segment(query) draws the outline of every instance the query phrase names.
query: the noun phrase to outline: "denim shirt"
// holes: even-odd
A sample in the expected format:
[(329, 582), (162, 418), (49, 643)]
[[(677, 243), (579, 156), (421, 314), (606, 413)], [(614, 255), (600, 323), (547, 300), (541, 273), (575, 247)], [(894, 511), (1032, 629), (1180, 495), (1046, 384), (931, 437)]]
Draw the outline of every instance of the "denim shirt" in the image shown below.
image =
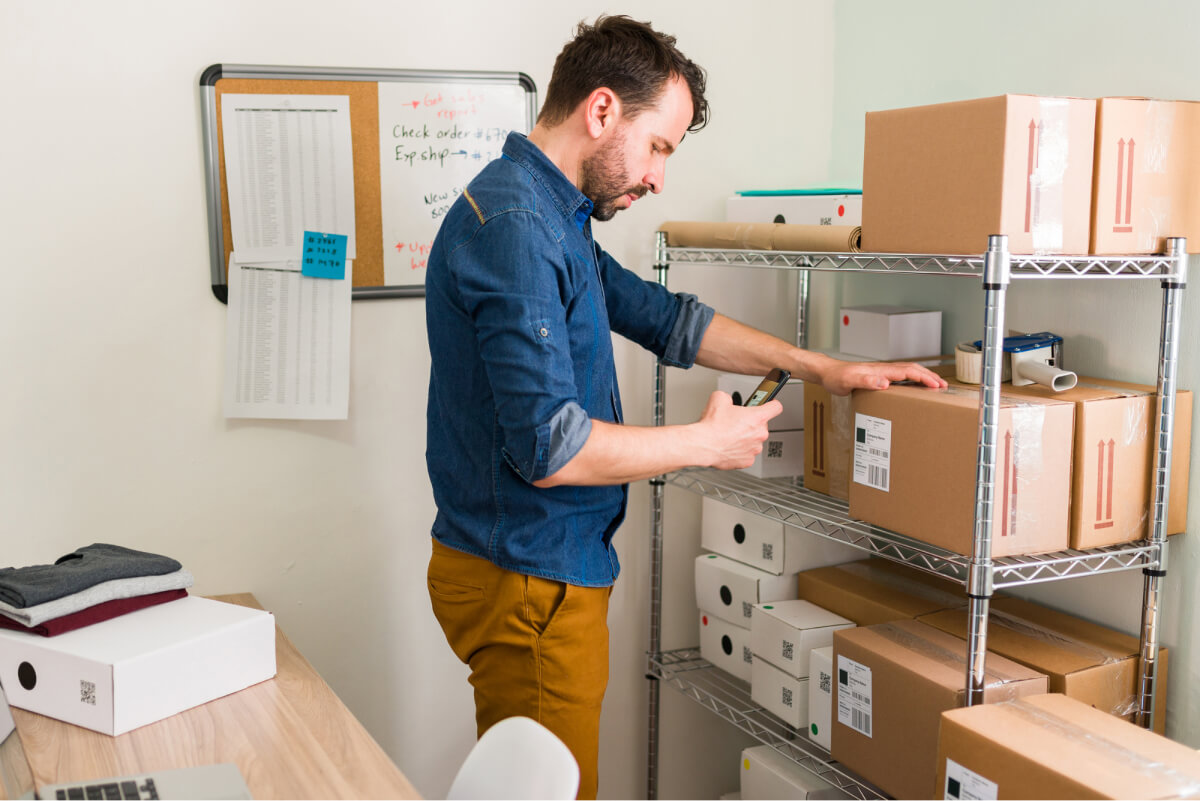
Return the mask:
[(485, 558), (504, 569), (585, 586), (611, 586), (620, 569), (611, 538), (625, 515), (627, 486), (562, 486), (541, 489), (531, 483), (556, 472), (581, 450), (596, 420), (619, 424), (622, 420), (610, 332), (616, 332), (649, 349), (669, 365), (690, 367), (714, 312), (691, 295), (675, 294), (622, 268), (593, 241), (589, 216), (593, 205), (538, 148), (516, 132), (507, 139), (502, 156), (485, 167), (451, 206), (432, 247), (426, 274), (426, 322), (431, 361), (427, 415), (427, 463), (437, 509), (432, 535), (446, 546)]

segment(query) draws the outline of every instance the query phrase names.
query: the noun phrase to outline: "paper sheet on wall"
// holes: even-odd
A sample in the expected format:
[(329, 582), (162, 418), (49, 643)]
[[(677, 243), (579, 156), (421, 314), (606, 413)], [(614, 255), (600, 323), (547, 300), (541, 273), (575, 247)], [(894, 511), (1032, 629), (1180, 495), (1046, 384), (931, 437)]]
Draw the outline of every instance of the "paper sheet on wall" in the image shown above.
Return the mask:
[(348, 235), (347, 259), (356, 256), (353, 167), (349, 96), (336, 95), (279, 95), (226, 93), (221, 96), (223, 142), (234, 254), (241, 264), (281, 262), (299, 257), (304, 230)]
[(244, 265), (231, 258), (229, 267), (224, 404), (226, 418), (321, 419), (348, 419), (352, 261), (346, 261), (346, 279), (334, 280), (303, 276), (296, 265)]

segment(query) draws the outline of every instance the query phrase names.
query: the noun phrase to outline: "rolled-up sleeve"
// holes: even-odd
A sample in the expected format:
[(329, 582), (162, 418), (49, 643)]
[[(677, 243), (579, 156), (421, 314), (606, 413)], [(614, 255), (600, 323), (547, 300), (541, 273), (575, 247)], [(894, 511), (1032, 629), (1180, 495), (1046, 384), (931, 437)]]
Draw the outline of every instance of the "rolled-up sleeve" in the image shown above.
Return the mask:
[(694, 364), (704, 335), (714, 316), (714, 310), (690, 293), (671, 293), (660, 284), (642, 279), (622, 267), (597, 245), (596, 250), (605, 288), (605, 298), (611, 325), (614, 331), (648, 349), (670, 366), (689, 368)]

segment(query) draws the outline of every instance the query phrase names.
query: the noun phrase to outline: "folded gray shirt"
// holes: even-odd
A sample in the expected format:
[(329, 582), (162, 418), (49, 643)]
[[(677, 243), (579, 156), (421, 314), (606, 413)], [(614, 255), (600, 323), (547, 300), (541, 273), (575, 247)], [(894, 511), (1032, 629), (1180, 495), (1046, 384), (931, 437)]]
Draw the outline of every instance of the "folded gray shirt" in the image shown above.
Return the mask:
[(32, 607), (74, 594), (99, 584), (114, 580), (167, 574), (180, 570), (183, 566), (177, 561), (168, 557), (108, 544), (91, 544), (59, 558), (53, 565), (36, 565), (18, 568), (0, 568), (0, 602), (16, 608)]
[(31, 607), (19, 608), (0, 602), (0, 614), (28, 627), (38, 626), (45, 622), (112, 600), (137, 597), (163, 591), (190, 588), (194, 582), (194, 576), (185, 569), (162, 575), (118, 579), (101, 583), (74, 594)]

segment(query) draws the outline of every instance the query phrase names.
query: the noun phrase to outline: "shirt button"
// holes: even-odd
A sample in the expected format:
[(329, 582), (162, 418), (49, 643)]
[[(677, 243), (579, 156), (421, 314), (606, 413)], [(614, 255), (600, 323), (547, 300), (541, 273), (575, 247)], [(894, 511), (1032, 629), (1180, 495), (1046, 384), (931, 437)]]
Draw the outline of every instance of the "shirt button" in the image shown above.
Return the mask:
[(539, 334), (543, 337), (544, 337), (548, 336), (549, 332), (547, 328), (543, 327), (539, 330)]

